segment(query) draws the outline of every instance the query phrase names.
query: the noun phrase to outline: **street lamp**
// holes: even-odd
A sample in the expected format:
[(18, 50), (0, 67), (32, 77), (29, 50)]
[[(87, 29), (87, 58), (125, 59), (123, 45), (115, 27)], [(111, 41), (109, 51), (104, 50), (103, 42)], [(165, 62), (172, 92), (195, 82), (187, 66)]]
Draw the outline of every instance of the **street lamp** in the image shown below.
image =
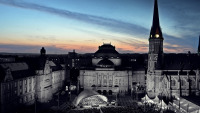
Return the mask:
[(37, 94), (35, 92), (35, 113), (37, 113), (36, 103), (37, 101)]
[(59, 100), (59, 96), (60, 88), (58, 86), (58, 107), (59, 109), (59, 104), (60, 104)]

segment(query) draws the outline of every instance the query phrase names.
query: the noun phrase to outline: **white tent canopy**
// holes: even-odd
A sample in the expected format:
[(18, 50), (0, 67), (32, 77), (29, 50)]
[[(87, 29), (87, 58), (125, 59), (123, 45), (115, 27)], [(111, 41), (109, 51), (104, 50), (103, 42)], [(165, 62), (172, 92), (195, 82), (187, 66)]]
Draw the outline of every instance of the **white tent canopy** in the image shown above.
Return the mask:
[(160, 101), (158, 97), (157, 96), (152, 100), (156, 103), (160, 103), (158, 102)]
[(158, 105), (159, 106), (163, 109), (166, 109), (168, 107), (166, 103), (162, 100)]
[(146, 102), (149, 103), (154, 103), (154, 101), (150, 99), (146, 94), (145, 97), (142, 98), (142, 100), (145, 104)]

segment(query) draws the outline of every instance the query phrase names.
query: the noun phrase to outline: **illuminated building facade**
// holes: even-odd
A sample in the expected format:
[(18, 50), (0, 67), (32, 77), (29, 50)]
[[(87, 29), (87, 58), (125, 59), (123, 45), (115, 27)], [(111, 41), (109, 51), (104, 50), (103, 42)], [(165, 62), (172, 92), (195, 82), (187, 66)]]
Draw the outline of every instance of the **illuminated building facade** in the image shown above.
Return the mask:
[[(99, 46), (99, 50), (96, 51), (93, 56), (92, 61), (92, 65), (87, 67), (84, 67), (80, 68), (80, 75), (79, 77), (80, 87), (84, 89), (92, 89), (102, 94), (106, 95), (110, 95), (118, 93), (123, 95), (128, 94), (129, 90), (130, 92), (133, 86), (133, 83), (139, 83), (144, 86), (145, 84), (145, 69), (144, 67), (140, 68), (136, 67), (140, 64), (136, 64), (134, 66), (130, 60), (132, 59), (128, 59), (128, 61), (122, 60), (122, 55), (119, 54), (115, 49), (115, 47), (110, 44), (104, 44), (101, 46)], [(133, 59), (131, 60), (135, 61), (138, 59)]]
[[(64, 84), (65, 78), (65, 72), (64, 68), (57, 64), (52, 61), (47, 60), (43, 48), (41, 51), (41, 56), (38, 58), (30, 58), (24, 62), (17, 62), (1, 63), (0, 66), (0, 90), (1, 88), (0, 96), (1, 112), (3, 113), (8, 112), (12, 112), (19, 108), (24, 106), (25, 105), (31, 105), (35, 103), (37, 101), (43, 103), (50, 101), (52, 98), (53, 94), (58, 92), (58, 90), (62, 88)], [(12, 106), (12, 110), (11, 108), (10, 106)]]

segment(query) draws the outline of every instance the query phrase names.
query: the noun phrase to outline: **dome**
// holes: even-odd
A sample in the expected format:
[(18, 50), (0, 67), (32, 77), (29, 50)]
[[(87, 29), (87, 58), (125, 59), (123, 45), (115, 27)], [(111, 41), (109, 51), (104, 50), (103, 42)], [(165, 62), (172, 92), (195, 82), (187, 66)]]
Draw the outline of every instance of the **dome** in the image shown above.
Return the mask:
[(97, 66), (104, 67), (113, 67), (114, 65), (115, 64), (111, 61), (107, 59), (102, 59), (104, 60), (99, 61), (97, 65)]
[(102, 95), (101, 95), (95, 91), (93, 90), (86, 89), (83, 91), (74, 99), (73, 103), (76, 107), (77, 106), (81, 103), (82, 103), (84, 99), (88, 99), (87, 100), (91, 99), (92, 102), (93, 98), (92, 100), (93, 97), (99, 100), (100, 101), (107, 102), (108, 100), (106, 96)]
[(113, 57), (119, 57), (119, 53), (115, 50), (115, 47), (110, 44), (104, 44), (101, 46), (99, 46), (99, 50), (96, 51), (94, 55), (96, 57), (105, 57), (103, 58), (108, 57), (110, 57), (108, 58)]

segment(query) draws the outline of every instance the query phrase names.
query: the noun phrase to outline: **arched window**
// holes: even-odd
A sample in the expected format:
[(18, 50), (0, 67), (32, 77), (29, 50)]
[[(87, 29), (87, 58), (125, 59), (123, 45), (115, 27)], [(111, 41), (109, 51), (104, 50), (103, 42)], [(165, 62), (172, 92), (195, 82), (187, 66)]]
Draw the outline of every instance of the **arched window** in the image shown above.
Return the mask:
[(191, 88), (195, 88), (196, 84), (194, 79), (190, 79), (190, 86)]
[(173, 79), (171, 81), (171, 86), (176, 86), (176, 81), (177, 80)]
[(103, 81), (104, 86), (107, 86), (107, 76), (105, 75), (104, 74)]
[(186, 85), (186, 81), (182, 79), (181, 80), (181, 86), (185, 86)]

